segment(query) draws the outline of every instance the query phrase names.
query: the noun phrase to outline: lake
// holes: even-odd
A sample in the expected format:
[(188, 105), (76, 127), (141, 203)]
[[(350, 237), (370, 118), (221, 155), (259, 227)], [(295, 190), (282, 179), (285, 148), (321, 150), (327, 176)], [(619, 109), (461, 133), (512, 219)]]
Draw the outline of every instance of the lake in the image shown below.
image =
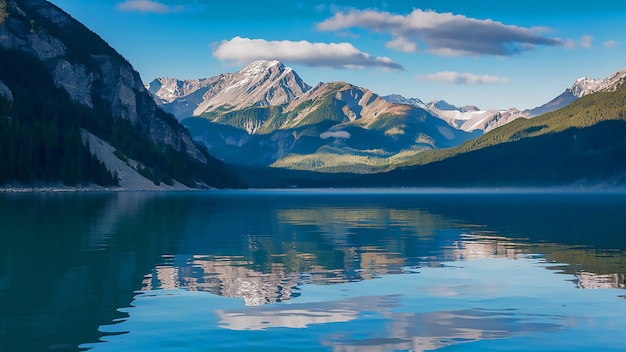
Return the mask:
[(0, 351), (318, 351), (623, 351), (626, 322), (626, 193), (474, 191), (395, 190), (266, 190), (186, 192), (113, 192), (0, 194)]

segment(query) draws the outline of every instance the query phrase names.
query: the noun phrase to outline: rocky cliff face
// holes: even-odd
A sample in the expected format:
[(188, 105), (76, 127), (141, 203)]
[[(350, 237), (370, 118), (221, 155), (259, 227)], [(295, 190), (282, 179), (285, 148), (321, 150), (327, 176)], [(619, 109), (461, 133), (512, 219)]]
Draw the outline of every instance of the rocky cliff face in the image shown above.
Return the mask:
[(11, 101), (13, 100), (13, 96), (11, 91), (8, 87), (4, 82), (0, 81), (0, 96), (2, 96)]
[(127, 61), (111, 48), (99, 37), (57, 7), (43, 0), (31, 0), (27, 1), (7, 0), (6, 5), (7, 16), (0, 27), (0, 48), (13, 49), (31, 53), (45, 63), (52, 75), (56, 86), (64, 89), (72, 99), (92, 108), (109, 108), (114, 117), (128, 120), (142, 128), (156, 144), (168, 145), (179, 151), (183, 150), (199, 161), (206, 161), (205, 155), (197, 149), (186, 130), (179, 125), (168, 120), (164, 114), (158, 112), (156, 104), (143, 85), (138, 74)]

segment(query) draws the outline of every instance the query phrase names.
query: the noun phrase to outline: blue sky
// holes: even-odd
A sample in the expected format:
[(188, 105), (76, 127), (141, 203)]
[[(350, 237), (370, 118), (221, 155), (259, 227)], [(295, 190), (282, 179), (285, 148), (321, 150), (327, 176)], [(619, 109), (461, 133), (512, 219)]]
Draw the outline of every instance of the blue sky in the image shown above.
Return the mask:
[(483, 108), (531, 108), (542, 104), (558, 95), (580, 77), (603, 78), (616, 71), (626, 68), (626, 0), (550, 0), (500, 1), (422, 0), (406, 1), (336, 0), (331, 2), (277, 0), (265, 2), (233, 0), (51, 0), (57, 5), (98, 34), (130, 61), (146, 84), (156, 77), (203, 78), (236, 71), (255, 59), (276, 59), (293, 68), (310, 86), (321, 82), (346, 81), (384, 95), (395, 93), (428, 101), (442, 99), (459, 106), (471, 104)]

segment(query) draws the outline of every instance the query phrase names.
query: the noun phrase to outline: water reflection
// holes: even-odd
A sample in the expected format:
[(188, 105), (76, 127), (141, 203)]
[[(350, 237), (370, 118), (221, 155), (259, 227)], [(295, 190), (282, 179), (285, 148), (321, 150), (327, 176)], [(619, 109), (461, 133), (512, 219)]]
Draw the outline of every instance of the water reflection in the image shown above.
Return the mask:
[[(317, 192), (251, 192), (0, 195), (0, 351), (77, 350), (81, 344), (102, 340), (119, 341), (108, 333), (131, 332), (118, 339), (124, 340), (153, 327), (150, 322), (165, 318), (161, 342), (172, 337), (166, 333), (178, 311), (181, 315), (180, 334), (194, 331), (235, 345), (242, 336), (221, 336), (220, 331), (259, 332), (306, 329), (313, 336), (304, 342), (343, 350), (436, 349), (451, 344), (516, 336), (522, 331), (565, 331), (572, 325), (572, 316), (587, 316), (589, 312), (555, 312), (543, 317), (541, 309), (528, 309), (525, 295), (515, 302), (515, 291), (497, 296), (512, 274), (524, 285), (517, 290), (550, 290), (546, 282), (565, 280), (566, 285), (555, 292), (570, 296), (568, 289), (601, 289), (593, 297), (613, 288), (625, 289), (626, 257), (626, 198), (615, 195), (452, 195)], [(576, 303), (609, 314), (614, 307), (583, 299)], [(554, 275), (538, 283), (537, 259), (556, 264), (539, 268)], [(210, 300), (185, 311), (184, 302)], [(472, 277), (484, 271), (500, 281)], [(151, 308), (149, 322), (136, 318)], [(534, 275), (513, 272), (516, 264)], [(107, 343), (83, 346), (106, 349)], [(445, 271), (469, 276), (448, 277)], [(560, 298), (552, 297), (552, 303), (562, 306)], [(397, 276), (409, 281), (386, 281)], [(540, 292), (531, 299), (543, 302)], [(421, 292), (424, 296), (411, 296), (407, 292)], [(519, 311), (509, 311), (513, 301)], [(204, 321), (203, 328), (189, 326)], [(111, 350), (121, 347), (112, 342)], [(485, 261), (494, 267), (480, 266)]]

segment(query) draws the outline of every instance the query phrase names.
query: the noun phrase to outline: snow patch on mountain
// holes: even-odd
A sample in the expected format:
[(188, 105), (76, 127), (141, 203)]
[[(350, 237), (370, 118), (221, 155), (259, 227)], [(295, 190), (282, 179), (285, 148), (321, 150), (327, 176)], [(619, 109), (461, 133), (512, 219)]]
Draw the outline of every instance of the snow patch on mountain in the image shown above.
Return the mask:
[(424, 102), (417, 98), (407, 98), (401, 95), (397, 94), (391, 94), (393, 95), (389, 95), (382, 97), (382, 98), (389, 102), (398, 104), (402, 104), (414, 106), (421, 108), (425, 110), (429, 110), (427, 106)]

